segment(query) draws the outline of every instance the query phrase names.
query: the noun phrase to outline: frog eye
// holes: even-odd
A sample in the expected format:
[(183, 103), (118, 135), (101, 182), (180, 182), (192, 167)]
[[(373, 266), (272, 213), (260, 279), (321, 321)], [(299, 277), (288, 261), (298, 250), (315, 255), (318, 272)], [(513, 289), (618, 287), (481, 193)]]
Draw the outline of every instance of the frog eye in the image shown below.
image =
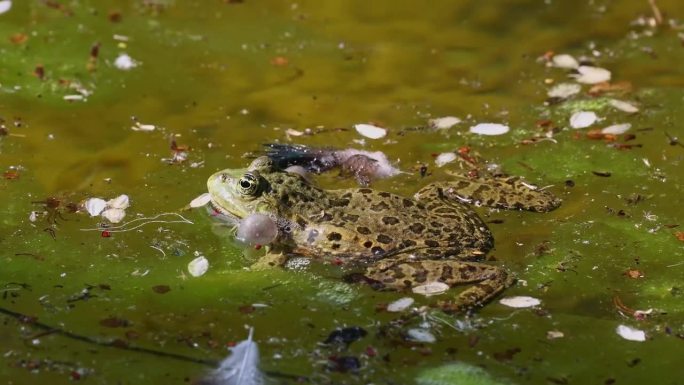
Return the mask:
[(248, 172), (237, 181), (237, 187), (241, 194), (248, 195), (255, 195), (258, 189), (259, 179), (258, 181), (258, 176), (253, 173)]

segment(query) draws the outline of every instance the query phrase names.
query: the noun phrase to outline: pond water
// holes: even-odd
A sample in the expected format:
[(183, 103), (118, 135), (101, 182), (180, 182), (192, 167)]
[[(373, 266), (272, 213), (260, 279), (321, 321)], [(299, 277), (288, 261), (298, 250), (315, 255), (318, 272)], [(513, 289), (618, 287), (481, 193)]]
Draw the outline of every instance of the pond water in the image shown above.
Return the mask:
[[(684, 4), (679, 0), (657, 0), (664, 21), (655, 26), (649, 1), (388, 1), (84, 1), (15, 1), (0, 17), (0, 196), (3, 208), (0, 223), (1, 358), (0, 377), (3, 383), (193, 383), (204, 377), (252, 327), (264, 370), (273, 383), (370, 384), (452, 384), (491, 383), (538, 384), (682, 384), (684, 344), (683, 146), (676, 139), (684, 136)], [(435, 155), (468, 147), (488, 161), (562, 196), (563, 206), (548, 214), (478, 209), (497, 239), (490, 259), (515, 274), (518, 280), (503, 296), (531, 296), (542, 301), (536, 308), (513, 309), (494, 301), (473, 314), (445, 315), (436, 310), (423, 311), (424, 320), (400, 325), (401, 314), (384, 311), (385, 305), (408, 295), (421, 307), (453, 294), (427, 298), (413, 293), (377, 292), (363, 285), (345, 283), (343, 267), (316, 263), (296, 269), (249, 270), (259, 252), (245, 252), (215, 228), (204, 210), (180, 211), (206, 188), (206, 178), (219, 169), (244, 167), (263, 144), (275, 141), (382, 151), (406, 174), (374, 183), (373, 187), (408, 196), (428, 182), (448, 179), (459, 162), (435, 167)], [(68, 209), (89, 197), (114, 198), (122, 193), (131, 197), (126, 220), (178, 212), (191, 223), (151, 223), (129, 232), (82, 231), (96, 228), (102, 219)], [(552, 52), (569, 54), (611, 71), (613, 89), (590, 92), (590, 85), (561, 103), (548, 103), (549, 88), (570, 81), (567, 70), (548, 66)], [(362, 327), (368, 334), (348, 346), (322, 343), (335, 328)], [(507, 124), (512, 130), (498, 137), (469, 134), (468, 127), (486, 122)], [(602, 119), (589, 128), (571, 129), (568, 118), (581, 110), (594, 111)], [(352, 130), (355, 123), (371, 123), (388, 128), (388, 136), (373, 141)], [(446, 130), (423, 129), (430, 118), (457, 116), (462, 122)], [(598, 138), (590, 130), (630, 122), (628, 133)], [(209, 261), (209, 270), (198, 278), (189, 275), (186, 265), (200, 255)], [(330, 175), (315, 178), (325, 188), (354, 186), (355, 181)], [(645, 332), (646, 341), (627, 341), (615, 331), (622, 324)], [(436, 342), (410, 341), (406, 328), (428, 329)], [(627, 102), (640, 110), (632, 114), (610, 106), (611, 98)], [(429, 175), (421, 177), (418, 169), (425, 164)]]

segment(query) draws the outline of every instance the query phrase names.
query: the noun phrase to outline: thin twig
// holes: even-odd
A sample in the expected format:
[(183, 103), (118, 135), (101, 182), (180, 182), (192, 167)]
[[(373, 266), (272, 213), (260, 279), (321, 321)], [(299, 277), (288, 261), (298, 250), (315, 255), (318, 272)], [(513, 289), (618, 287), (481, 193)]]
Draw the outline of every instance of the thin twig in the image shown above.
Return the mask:
[(653, 13), (654, 18), (656, 22), (656, 25), (662, 25), (663, 23), (663, 17), (661, 12), (656, 3), (656, 0), (648, 0), (650, 6)]

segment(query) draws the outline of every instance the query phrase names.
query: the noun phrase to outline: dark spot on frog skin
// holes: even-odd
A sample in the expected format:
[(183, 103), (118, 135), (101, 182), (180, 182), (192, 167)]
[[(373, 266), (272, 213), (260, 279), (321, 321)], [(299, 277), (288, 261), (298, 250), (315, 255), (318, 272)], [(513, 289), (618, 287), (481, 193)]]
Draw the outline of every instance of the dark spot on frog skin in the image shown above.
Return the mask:
[(404, 198), (402, 201), (404, 207), (407, 208), (414, 206), (414, 202), (412, 200)]
[(363, 189), (359, 189), (358, 192), (364, 194), (369, 194), (373, 192), (373, 190), (366, 188), (361, 188)]
[(345, 207), (349, 205), (350, 201), (349, 199), (334, 199), (330, 200), (330, 205), (333, 207)]
[(380, 255), (384, 253), (385, 251), (382, 247), (376, 246), (375, 246), (371, 248), (371, 252), (375, 255)]
[(371, 230), (368, 227), (360, 226), (356, 228), (357, 232), (363, 235), (367, 235), (371, 234)]
[(342, 217), (343, 220), (347, 222), (355, 222), (359, 219), (359, 215), (349, 214), (343, 214)]
[(415, 246), (417, 243), (415, 241), (411, 240), (402, 240), (400, 247), (405, 248)]
[(391, 195), (390, 193), (386, 192), (382, 192), (378, 193), (378, 195), (385, 198), (389, 198)]
[(338, 241), (342, 239), (342, 235), (339, 233), (335, 232), (331, 232), (331, 233), (327, 235), (327, 239), (331, 241)]
[(333, 219), (333, 217), (332, 215), (328, 213), (325, 213), (321, 216), (320, 221), (322, 222), (329, 221)]
[(431, 247), (439, 247), (439, 242), (432, 240), (425, 240), (424, 243), (426, 246)]
[(388, 244), (392, 242), (392, 238), (387, 235), (383, 234), (381, 234), (376, 237), (377, 241), (384, 244)]
[(398, 218), (394, 217), (387, 217), (387, 216), (382, 218), (382, 222), (387, 225), (394, 225), (400, 222)]
[(420, 234), (425, 228), (425, 226), (423, 224), (419, 223), (413, 223), (409, 228), (411, 231), (417, 234)]
[(373, 245), (372, 241), (368, 240), (363, 243), (363, 245), (365, 248), (369, 248)]
[(331, 245), (331, 249), (336, 250), (340, 248), (340, 244), (336, 243), (334, 243)]
[(389, 205), (386, 202), (382, 201), (384, 202), (377, 203), (370, 206), (370, 209), (377, 212), (384, 211), (389, 209)]

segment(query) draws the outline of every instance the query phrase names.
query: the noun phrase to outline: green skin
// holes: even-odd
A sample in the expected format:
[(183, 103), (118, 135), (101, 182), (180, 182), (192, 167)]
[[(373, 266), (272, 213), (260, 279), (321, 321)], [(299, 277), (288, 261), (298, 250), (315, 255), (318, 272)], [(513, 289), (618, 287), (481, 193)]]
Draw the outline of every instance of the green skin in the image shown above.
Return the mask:
[(277, 219), (281, 230), (272, 248), (279, 253), (279, 260), (270, 264), (282, 264), (292, 255), (320, 258), (336, 258), (346, 263), (362, 265), (366, 270), (361, 275), (378, 289), (403, 290), (437, 281), (451, 286), (469, 284), (455, 299), (439, 304), (446, 311), (458, 311), (482, 305), (504, 290), (512, 281), (502, 268), (479, 262), (493, 246), (493, 237), (484, 222), (467, 204), (472, 202), (489, 207), (546, 212), (558, 207), (561, 201), (550, 192), (533, 189), (517, 177), (479, 178), (457, 177), (454, 181), (432, 183), (419, 190), (412, 199), (367, 188), (323, 190), (312, 185), (300, 175), (274, 169), (267, 157), (257, 158), (247, 169), (226, 169), (211, 176), (207, 183), (212, 205), (219, 212), (241, 218), (253, 213), (263, 213)]

